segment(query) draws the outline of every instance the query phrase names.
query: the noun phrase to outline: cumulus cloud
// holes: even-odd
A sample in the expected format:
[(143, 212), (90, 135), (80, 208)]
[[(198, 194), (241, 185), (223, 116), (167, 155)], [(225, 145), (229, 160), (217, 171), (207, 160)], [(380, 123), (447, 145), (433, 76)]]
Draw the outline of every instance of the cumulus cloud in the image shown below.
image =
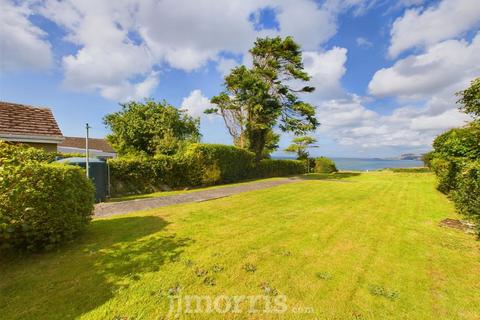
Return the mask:
[(230, 73), (231, 69), (232, 69), (238, 65), (238, 63), (235, 59), (220, 57), (218, 60), (216, 68), (219, 73), (223, 76), (225, 76)]
[(467, 0), (443, 0), (438, 5), (429, 7), (425, 9), (417, 8), (407, 10), (402, 17), (396, 19), (391, 30), (391, 43), (388, 50), (390, 56), (395, 57), (402, 52), (410, 48), (419, 47), (421, 48), (433, 44), (437, 42), (455, 37), (469, 30), (473, 27), (480, 25), (480, 6), (477, 1)]
[(194, 117), (205, 117), (204, 111), (209, 108), (214, 106), (210, 103), (210, 99), (202, 94), (201, 90), (197, 89), (190, 92), (189, 96), (183, 98), (182, 103), (180, 109), (186, 110), (188, 114)]
[(425, 103), (422, 107), (410, 106), (403, 106), (396, 109), (390, 114), (381, 114), (367, 108), (358, 96), (353, 95), (350, 99), (328, 101), (321, 104), (318, 110), (319, 120), (323, 123), (317, 132), (321, 135), (326, 135), (345, 146), (357, 146), (367, 149), (378, 149), (386, 147), (403, 148), (419, 148), (425, 151), (429, 148), (435, 136), (446, 130), (463, 125), (469, 118), (457, 110), (453, 98), (433, 98)]
[(340, 81), (346, 71), (345, 64), (347, 60), (347, 49), (338, 47), (335, 47), (331, 49), (323, 52), (308, 51), (303, 53), (303, 59), (305, 70), (312, 78), (310, 82), (310, 85), (316, 88), (313, 94), (308, 94), (306, 99), (313, 102), (321, 100), (337, 98), (344, 96), (343, 90), (341, 86)]
[[(152, 80), (151, 71), (169, 67), (190, 72), (200, 69), (210, 61), (216, 62), (218, 70), (224, 74), (237, 62), (223, 57), (232, 54), (242, 60), (255, 39), (262, 36), (291, 35), (300, 43), (305, 50), (316, 51), (337, 32), (337, 16), (346, 10), (363, 7), (372, 1), (344, 0), (330, 0), (320, 4), (312, 0), (285, 0), (280, 2), (272, 0), (235, 0), (229, 1), (207, 0), (196, 1), (193, 5), (190, 0), (147, 0), (143, 1), (131, 0), (105, 1), (83, 0), (47, 1), (34, 1), (36, 12), (56, 23), (66, 31), (65, 40), (70, 41), (78, 47), (77, 51), (62, 58), (66, 86), (75, 90), (97, 92), (107, 99), (120, 100), (137, 92), (134, 87), (146, 82), (142, 87), (155, 88), (146, 84), (158, 82)], [(273, 11), (279, 28), (257, 30), (251, 18), (254, 13), (267, 8)], [(127, 93), (121, 91), (126, 88)]]
[(44, 70), (49, 68), (53, 62), (50, 43), (45, 39), (47, 34), (29, 21), (29, 16), (33, 14), (29, 7), (25, 4), (19, 4), (6, 0), (0, 0), (0, 70), (4, 71), (19, 70)]
[(412, 55), (404, 59), (398, 60), (392, 67), (381, 69), (375, 73), (368, 86), (370, 93), (376, 96), (393, 96), (411, 98), (421, 98), (447, 89), (452, 86), (455, 87), (448, 92), (453, 94), (455, 90), (464, 87), (471, 79), (480, 74), (480, 67), (478, 55), (480, 48), (480, 33), (474, 37), (470, 43), (464, 40), (447, 40), (434, 45), (428, 48), (425, 53), (417, 55)]

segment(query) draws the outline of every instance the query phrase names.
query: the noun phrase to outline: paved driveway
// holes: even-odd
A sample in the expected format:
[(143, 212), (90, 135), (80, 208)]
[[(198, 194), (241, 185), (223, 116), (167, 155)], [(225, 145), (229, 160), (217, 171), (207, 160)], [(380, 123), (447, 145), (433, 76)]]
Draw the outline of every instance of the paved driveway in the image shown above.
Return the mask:
[(95, 204), (94, 217), (103, 217), (137, 211), (155, 208), (184, 203), (205, 201), (229, 196), (240, 193), (250, 191), (264, 189), (301, 180), (299, 177), (288, 177), (279, 179), (246, 183), (244, 184), (232, 186), (227, 186), (219, 188), (174, 195), (154, 198), (132, 200), (119, 202), (105, 203)]

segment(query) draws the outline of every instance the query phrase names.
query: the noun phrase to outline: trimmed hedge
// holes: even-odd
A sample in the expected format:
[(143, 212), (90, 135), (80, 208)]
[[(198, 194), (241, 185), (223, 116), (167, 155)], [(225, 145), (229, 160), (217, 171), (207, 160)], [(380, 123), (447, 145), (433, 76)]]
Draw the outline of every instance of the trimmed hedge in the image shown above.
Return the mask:
[(326, 157), (320, 157), (315, 159), (315, 168), (314, 172), (317, 173), (331, 173), (339, 171), (337, 169), (334, 161)]
[(283, 160), (265, 159), (261, 160), (259, 164), (253, 168), (250, 178), (262, 178), (284, 176), (306, 173), (306, 165), (304, 161), (296, 160)]
[(19, 165), (5, 165), (0, 168), (0, 248), (20, 248), (30, 250), (49, 249), (65, 241), (73, 239), (90, 221), (93, 209), (94, 195), (94, 189), (92, 184), (85, 176), (84, 172), (78, 167), (56, 164), (48, 164), (32, 161)]
[(438, 179), (438, 184), (437, 189), (443, 193), (447, 194), (451, 191), (455, 189), (457, 185), (458, 175), (462, 167), (462, 158), (457, 158), (450, 157), (448, 158), (433, 158), (431, 161), (431, 167)]
[(191, 170), (198, 173), (197, 178), (202, 185), (209, 185), (221, 183), (229, 183), (241, 180), (246, 179), (253, 167), (255, 157), (254, 153), (248, 151), (237, 147), (227, 145), (215, 144), (200, 144), (196, 143), (188, 146), (182, 157), (183, 162), (188, 162), (191, 166)]
[(193, 144), (188, 146), (183, 154), (176, 156), (164, 156), (132, 158), (125, 158), (109, 159), (109, 163), (111, 175), (111, 191), (113, 196), (147, 193), (173, 188), (204, 186), (225, 183), (230, 183), (252, 178), (274, 177), (305, 173), (305, 166), (303, 162), (295, 160), (273, 160), (269, 159), (263, 160), (255, 167), (254, 154), (248, 151), (233, 146), (212, 144)]
[(479, 234), (480, 234), (480, 160), (467, 163), (460, 171), (457, 178), (456, 187), (452, 192), (452, 198), (458, 211), (463, 214), (477, 221)]

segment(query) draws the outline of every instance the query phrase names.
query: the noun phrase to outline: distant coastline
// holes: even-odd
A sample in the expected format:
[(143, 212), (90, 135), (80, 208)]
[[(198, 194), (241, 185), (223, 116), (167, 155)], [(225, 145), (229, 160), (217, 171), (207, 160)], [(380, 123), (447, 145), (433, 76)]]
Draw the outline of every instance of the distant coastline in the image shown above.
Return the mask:
[[(331, 157), (332, 160), (334, 160), (338, 169), (344, 171), (371, 171), (384, 169), (389, 168), (404, 168), (423, 167), (424, 163), (420, 160), (400, 159), (391, 159), (379, 158), (355, 158), (335, 157)], [(295, 157), (281, 156), (274, 156), (271, 158), (278, 159), (295, 159)]]

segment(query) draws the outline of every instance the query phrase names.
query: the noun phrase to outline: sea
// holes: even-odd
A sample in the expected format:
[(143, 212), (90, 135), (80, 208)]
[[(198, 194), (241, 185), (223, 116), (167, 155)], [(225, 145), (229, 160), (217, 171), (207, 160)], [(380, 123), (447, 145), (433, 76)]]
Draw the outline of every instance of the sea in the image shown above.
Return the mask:
[[(332, 157), (331, 159), (334, 161), (338, 170), (347, 171), (371, 171), (384, 169), (389, 168), (402, 168), (423, 167), (424, 163), (422, 161), (414, 160), (396, 160), (373, 158), (338, 158)], [(272, 158), (283, 159), (295, 159), (288, 157), (277, 157), (273, 156)]]
[(367, 158), (330, 158), (336, 163), (337, 169), (345, 171), (368, 171), (379, 170), (387, 168), (402, 168), (423, 167), (424, 165), (423, 161), (413, 160), (391, 160), (387, 159)]

